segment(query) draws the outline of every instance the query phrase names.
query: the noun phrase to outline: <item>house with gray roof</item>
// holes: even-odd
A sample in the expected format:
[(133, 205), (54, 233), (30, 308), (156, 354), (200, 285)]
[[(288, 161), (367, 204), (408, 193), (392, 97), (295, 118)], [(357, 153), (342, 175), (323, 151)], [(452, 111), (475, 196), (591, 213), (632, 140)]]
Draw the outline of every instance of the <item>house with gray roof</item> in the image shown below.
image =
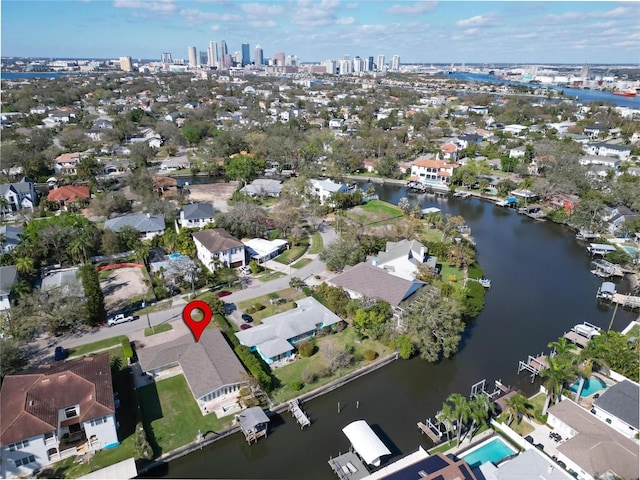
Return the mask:
[(164, 378), (183, 373), (194, 398), (200, 407), (203, 414), (210, 413), (208, 406), (211, 402), (232, 404), (237, 401), (239, 390), (248, 383), (245, 378), (245, 370), (218, 328), (204, 329), (199, 341), (195, 342), (191, 334), (185, 335), (168, 342), (141, 349), (137, 353), (142, 370), (156, 378)]
[(192, 204), (185, 205), (180, 213), (180, 226), (183, 228), (202, 228), (209, 223), (215, 223), (213, 205), (205, 203), (190, 203)]
[(0, 235), (3, 240), (0, 244), (0, 254), (8, 253), (12, 251), (15, 247), (21, 243), (21, 239), (20, 236), (23, 232), (23, 228), (19, 226), (9, 225), (2, 225), (0, 228)]
[(298, 301), (296, 308), (272, 316), (264, 319), (262, 324), (246, 330), (234, 333), (241, 344), (247, 346), (251, 351), (255, 351), (269, 364), (290, 357), (295, 349), (295, 344), (299, 343), (315, 336), (317, 332), (325, 327), (332, 327), (343, 320), (312, 297), (307, 297)]
[(617, 430), (625, 436), (633, 439), (640, 431), (639, 409), (640, 401), (640, 387), (637, 383), (627, 380), (625, 380), (610, 387), (594, 402), (593, 406), (594, 414)]
[(165, 222), (164, 215), (160, 214), (154, 214), (156, 215), (140, 213), (112, 218), (107, 220), (104, 225), (104, 228), (115, 232), (119, 232), (123, 228), (127, 226), (134, 228), (140, 232), (141, 239), (150, 239), (158, 235), (163, 233), (166, 227)]
[(66, 297), (71, 296), (82, 298), (84, 298), (84, 289), (81, 278), (78, 273), (78, 267), (70, 267), (72, 268), (61, 269), (50, 271), (45, 274), (41, 280), (40, 288), (42, 292), (59, 291)]
[(255, 179), (249, 184), (243, 187), (240, 191), (244, 194), (251, 197), (280, 197), (282, 190), (282, 183), (280, 180), (268, 179)]
[(4, 206), (0, 208), (0, 214), (4, 215), (11, 214), (23, 209), (32, 208), (38, 204), (38, 198), (34, 183), (29, 178), (23, 177), (19, 182), (0, 184), (0, 197), (4, 197), (6, 201)]
[(484, 462), (478, 467), (481, 472), (484, 479), (489, 480), (570, 480), (574, 477), (558, 466), (546, 455), (542, 453), (537, 449), (533, 447), (524, 451), (498, 466), (491, 462)]
[(377, 256), (372, 259), (372, 265), (385, 270), (392, 275), (412, 281), (415, 279), (419, 265), (427, 264), (435, 269), (437, 258), (428, 256), (428, 248), (416, 240), (409, 240), (405, 239), (398, 242), (387, 242), (385, 251), (379, 252)]
[(329, 198), (332, 194), (337, 193), (348, 193), (348, 189), (347, 185), (340, 183), (336, 183), (329, 179), (319, 180), (321, 179), (311, 179), (310, 182), (312, 187), (312, 191), (313, 195), (319, 199), (321, 204), (324, 204)]
[(415, 280), (409, 280), (393, 275), (382, 268), (378, 268), (367, 263), (361, 263), (352, 267), (330, 280), (330, 284), (343, 288), (353, 298), (360, 298), (364, 297), (378, 299), (386, 301), (393, 307), (398, 307), (402, 301), (406, 300), (426, 283)]
[(4, 266), (0, 267), (0, 311), (5, 311), (10, 309), (10, 295), (12, 288), (16, 281), (17, 277), (17, 267), (15, 266)]
[(604, 478), (623, 478), (627, 479), (640, 478), (640, 455), (638, 444), (633, 440), (624, 436), (589, 411), (581, 407), (570, 400), (566, 399), (549, 408), (547, 424), (555, 430), (564, 440), (556, 447), (558, 460), (563, 462), (572, 470), (577, 473), (577, 478), (581, 479)]
[(216, 228), (198, 231), (192, 234), (198, 259), (212, 272), (220, 265), (232, 268), (240, 267), (246, 265), (246, 252), (244, 243), (223, 229)]

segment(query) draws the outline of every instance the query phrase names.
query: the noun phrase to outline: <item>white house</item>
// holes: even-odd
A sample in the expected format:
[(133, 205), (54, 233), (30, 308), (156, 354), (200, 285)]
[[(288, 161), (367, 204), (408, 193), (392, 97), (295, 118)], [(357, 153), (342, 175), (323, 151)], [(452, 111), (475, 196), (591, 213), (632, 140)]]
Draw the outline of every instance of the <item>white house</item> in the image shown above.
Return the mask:
[(601, 142), (591, 143), (585, 145), (583, 149), (586, 153), (590, 155), (607, 156), (616, 156), (622, 160), (627, 160), (630, 156), (631, 152), (631, 148), (626, 146)]
[(329, 128), (339, 129), (343, 127), (344, 123), (344, 119), (330, 119), (329, 122)]
[(522, 146), (514, 147), (509, 150), (509, 158), (521, 158), (525, 157), (526, 153), (526, 146)]
[(264, 262), (279, 255), (287, 246), (287, 241), (282, 239), (267, 240), (260, 238), (253, 238), (255, 239), (244, 240), (243, 242), (251, 259), (260, 262)]
[(19, 226), (11, 225), (2, 225), (0, 228), (0, 238), (3, 240), (0, 244), (0, 254), (8, 253), (14, 250), (15, 247), (21, 243), (21, 236), (23, 232), (23, 228)]
[(199, 203), (192, 203), (184, 206), (180, 213), (180, 226), (184, 228), (202, 228), (209, 223), (214, 223), (214, 209), (211, 204)]
[(0, 422), (0, 448), (1, 455), (0, 474), (3, 478), (32, 477), (34, 470), (67, 457), (104, 448), (112, 448), (119, 444), (116, 427), (115, 410), (111, 373), (108, 352), (70, 362), (61, 363), (40, 373), (6, 376), (0, 391), (0, 408), (2, 415)]
[(529, 127), (517, 124), (510, 124), (512, 125), (507, 125), (505, 126), (503, 131), (506, 133), (510, 133), (515, 136), (520, 136), (523, 132), (529, 128)]
[[(385, 251), (379, 253), (372, 261), (372, 265), (385, 270), (395, 276), (411, 281), (415, 279), (418, 267), (420, 265), (428, 262), (427, 248), (418, 241), (405, 239), (398, 242), (387, 242)], [(433, 266), (435, 269), (435, 257), (431, 257), (433, 260)]]
[(26, 177), (23, 177), (20, 182), (5, 184), (0, 184), (0, 197), (4, 197), (6, 200), (6, 205), (2, 214), (12, 213), (27, 208), (32, 208), (37, 205), (37, 201), (38, 199), (34, 183)]
[(348, 188), (345, 184), (339, 183), (334, 182), (328, 179), (323, 180), (315, 179), (311, 179), (310, 182), (311, 182), (312, 190), (313, 195), (319, 198), (321, 204), (324, 204), (330, 196), (334, 193), (348, 193)]
[(411, 174), (410, 181), (416, 181), (424, 184), (439, 185), (447, 185), (450, 183), (452, 175), (459, 166), (458, 164), (423, 157), (420, 158), (411, 165)]
[(593, 404), (594, 415), (599, 418), (626, 437), (633, 439), (640, 431), (639, 411), (638, 406), (640, 403), (640, 387), (637, 383), (625, 380), (610, 387), (595, 400)]
[(75, 175), (77, 172), (77, 164), (81, 161), (83, 157), (82, 153), (65, 153), (60, 155), (54, 159), (54, 173), (60, 174)]
[(599, 165), (606, 166), (613, 169), (617, 170), (621, 164), (621, 160), (615, 157), (594, 155), (585, 155), (579, 159), (579, 163), (584, 166), (593, 165)]
[(17, 277), (17, 269), (15, 265), (11, 266), (4, 266), (0, 267), (0, 311), (5, 311), (10, 309), (10, 294)]
[(198, 259), (212, 272), (220, 265), (233, 268), (246, 265), (246, 256), (245, 245), (239, 240), (222, 229), (216, 227), (215, 229), (201, 230), (192, 234), (196, 249)]

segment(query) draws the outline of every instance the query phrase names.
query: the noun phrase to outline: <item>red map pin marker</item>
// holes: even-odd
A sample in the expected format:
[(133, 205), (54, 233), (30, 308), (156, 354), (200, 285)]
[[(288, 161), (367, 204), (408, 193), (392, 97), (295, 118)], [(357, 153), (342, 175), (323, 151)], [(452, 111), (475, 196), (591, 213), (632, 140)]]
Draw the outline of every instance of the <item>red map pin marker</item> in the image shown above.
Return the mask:
[[(212, 311), (209, 305), (205, 301), (199, 300), (195, 300), (188, 303), (183, 310), (182, 316), (185, 323), (193, 334), (196, 342), (199, 342), (202, 333), (212, 319)], [(199, 321), (193, 320), (192, 315), (194, 310), (200, 310), (203, 314), (203, 319)]]

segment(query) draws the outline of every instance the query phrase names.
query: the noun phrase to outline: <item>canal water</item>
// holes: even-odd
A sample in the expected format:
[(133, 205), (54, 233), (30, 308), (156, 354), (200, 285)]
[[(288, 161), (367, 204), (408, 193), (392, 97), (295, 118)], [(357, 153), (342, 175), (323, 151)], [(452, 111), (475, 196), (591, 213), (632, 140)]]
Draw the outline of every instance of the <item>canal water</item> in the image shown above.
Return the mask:
[[(218, 478), (331, 479), (336, 478), (327, 463), (330, 457), (348, 451), (349, 444), (341, 429), (354, 420), (365, 419), (380, 436), (393, 454), (388, 461), (415, 451), (420, 446), (431, 447), (429, 439), (419, 431), (415, 423), (434, 416), (447, 396), (455, 391), (469, 396), (471, 384), (485, 378), (492, 384), (495, 378), (532, 394), (539, 386), (523, 373), (517, 376), (518, 361), (547, 350), (547, 343), (556, 339), (577, 323), (585, 320), (607, 329), (613, 310), (598, 307), (595, 296), (600, 281), (589, 273), (589, 259), (584, 245), (577, 242), (569, 229), (547, 222), (539, 223), (517, 213), (480, 200), (440, 199), (428, 194), (408, 196), (424, 208), (434, 206), (446, 213), (464, 216), (477, 243), (478, 259), (493, 286), (486, 296), (486, 309), (467, 327), (460, 351), (453, 358), (432, 365), (418, 358), (407, 361), (399, 360), (304, 405), (312, 420), (312, 425), (302, 431), (287, 412), (272, 422), (269, 437), (249, 447), (241, 434), (236, 434), (153, 471), (149, 475), (176, 478)], [(380, 198), (394, 203), (407, 194), (404, 187), (375, 185)], [(621, 329), (636, 316), (619, 308), (613, 329)]]

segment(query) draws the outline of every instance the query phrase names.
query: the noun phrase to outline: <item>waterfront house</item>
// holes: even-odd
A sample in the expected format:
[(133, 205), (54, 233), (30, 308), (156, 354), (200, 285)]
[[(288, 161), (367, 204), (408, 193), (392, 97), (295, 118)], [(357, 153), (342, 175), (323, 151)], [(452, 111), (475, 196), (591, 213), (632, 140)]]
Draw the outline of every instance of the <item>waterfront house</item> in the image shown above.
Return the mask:
[(282, 183), (280, 180), (268, 179), (254, 179), (251, 183), (244, 186), (240, 191), (242, 194), (252, 197), (280, 197), (282, 190)]
[(440, 160), (436, 160), (422, 156), (411, 165), (411, 174), (410, 181), (416, 181), (424, 184), (433, 185), (443, 185), (448, 186), (450, 183), (452, 175), (459, 166), (458, 164), (450, 163)]
[(126, 226), (131, 227), (139, 231), (142, 240), (151, 239), (157, 235), (162, 234), (166, 228), (165, 223), (164, 215), (160, 214), (154, 214), (156, 215), (140, 213), (141, 214), (133, 214), (109, 219), (104, 223), (104, 228), (116, 232), (118, 232)]
[(492, 462), (484, 462), (478, 467), (482, 475), (479, 477), (485, 479), (506, 480), (514, 479), (523, 480), (571, 480), (574, 478), (567, 472), (561, 468), (546, 455), (542, 453), (536, 448), (532, 447), (514, 456), (508, 460), (501, 463), (497, 466)]
[(343, 320), (312, 297), (307, 297), (297, 301), (297, 307), (264, 319), (262, 324), (246, 330), (234, 333), (241, 344), (249, 347), (251, 351), (256, 351), (268, 365), (287, 358), (293, 354), (296, 344), (314, 337), (319, 331), (326, 327), (332, 327)]
[(364, 297), (378, 299), (386, 301), (393, 307), (398, 307), (402, 301), (406, 300), (426, 283), (415, 280), (409, 280), (393, 275), (385, 270), (371, 265), (367, 263), (360, 263), (348, 269), (331, 279), (329, 283), (342, 288), (349, 294), (351, 298), (360, 298)]
[(111, 371), (108, 352), (61, 364), (36, 373), (5, 376), (0, 393), (0, 444), (1, 452), (0, 475), (4, 478), (34, 476), (34, 470), (64, 458), (118, 445)]
[(213, 273), (219, 265), (232, 268), (246, 266), (246, 255), (245, 246), (241, 241), (224, 230), (219, 228), (204, 230), (192, 233), (192, 235), (196, 248), (197, 258)]
[(638, 446), (633, 440), (624, 436), (589, 411), (568, 400), (564, 400), (549, 408), (547, 424), (565, 440), (556, 447), (558, 454), (558, 459), (566, 464), (568, 468), (578, 473), (576, 478), (597, 478), (601, 475), (605, 474), (622, 478), (638, 478), (639, 474), (640, 457)]
[(640, 431), (640, 424), (638, 407), (640, 404), (640, 387), (637, 383), (627, 380), (625, 380), (610, 387), (594, 401), (592, 413), (615, 429), (626, 437), (633, 439), (637, 436)]
[(0, 311), (5, 311), (10, 309), (11, 305), (10, 300), (10, 296), (13, 286), (17, 279), (17, 269), (15, 265), (10, 266), (4, 266), (0, 267)]
[(9, 183), (0, 185), (0, 197), (4, 197), (6, 201), (5, 205), (0, 213), (3, 216), (14, 213), (20, 210), (36, 206), (38, 202), (38, 198), (34, 183), (28, 177), (23, 177), (19, 182)]
[(387, 241), (385, 250), (378, 253), (376, 257), (372, 259), (372, 265), (383, 269), (392, 275), (412, 281), (415, 279), (419, 265), (423, 264), (428, 262), (432, 268), (436, 268), (436, 257), (429, 257), (427, 253), (428, 249), (418, 241), (405, 239), (398, 242)]
[(22, 242), (20, 237), (23, 232), (23, 228), (19, 226), (11, 225), (0, 225), (0, 238), (3, 240), (0, 243), (0, 254), (9, 253), (18, 245)]
[(318, 198), (321, 204), (325, 204), (332, 194), (337, 193), (348, 193), (348, 188), (345, 184), (333, 182), (332, 180), (327, 179), (323, 180), (315, 179), (311, 179), (312, 194)]
[(193, 203), (184, 206), (180, 213), (180, 226), (183, 228), (202, 228), (207, 224), (215, 222), (214, 215), (214, 209), (211, 204), (199, 203)]
[(203, 414), (214, 412), (224, 414), (224, 409), (228, 406), (237, 404), (240, 389), (247, 384), (245, 370), (221, 332), (215, 328), (210, 328), (203, 331), (199, 341), (195, 343), (192, 334), (187, 334), (168, 342), (140, 349), (137, 353), (142, 371), (159, 380), (183, 373), (192, 394)]

